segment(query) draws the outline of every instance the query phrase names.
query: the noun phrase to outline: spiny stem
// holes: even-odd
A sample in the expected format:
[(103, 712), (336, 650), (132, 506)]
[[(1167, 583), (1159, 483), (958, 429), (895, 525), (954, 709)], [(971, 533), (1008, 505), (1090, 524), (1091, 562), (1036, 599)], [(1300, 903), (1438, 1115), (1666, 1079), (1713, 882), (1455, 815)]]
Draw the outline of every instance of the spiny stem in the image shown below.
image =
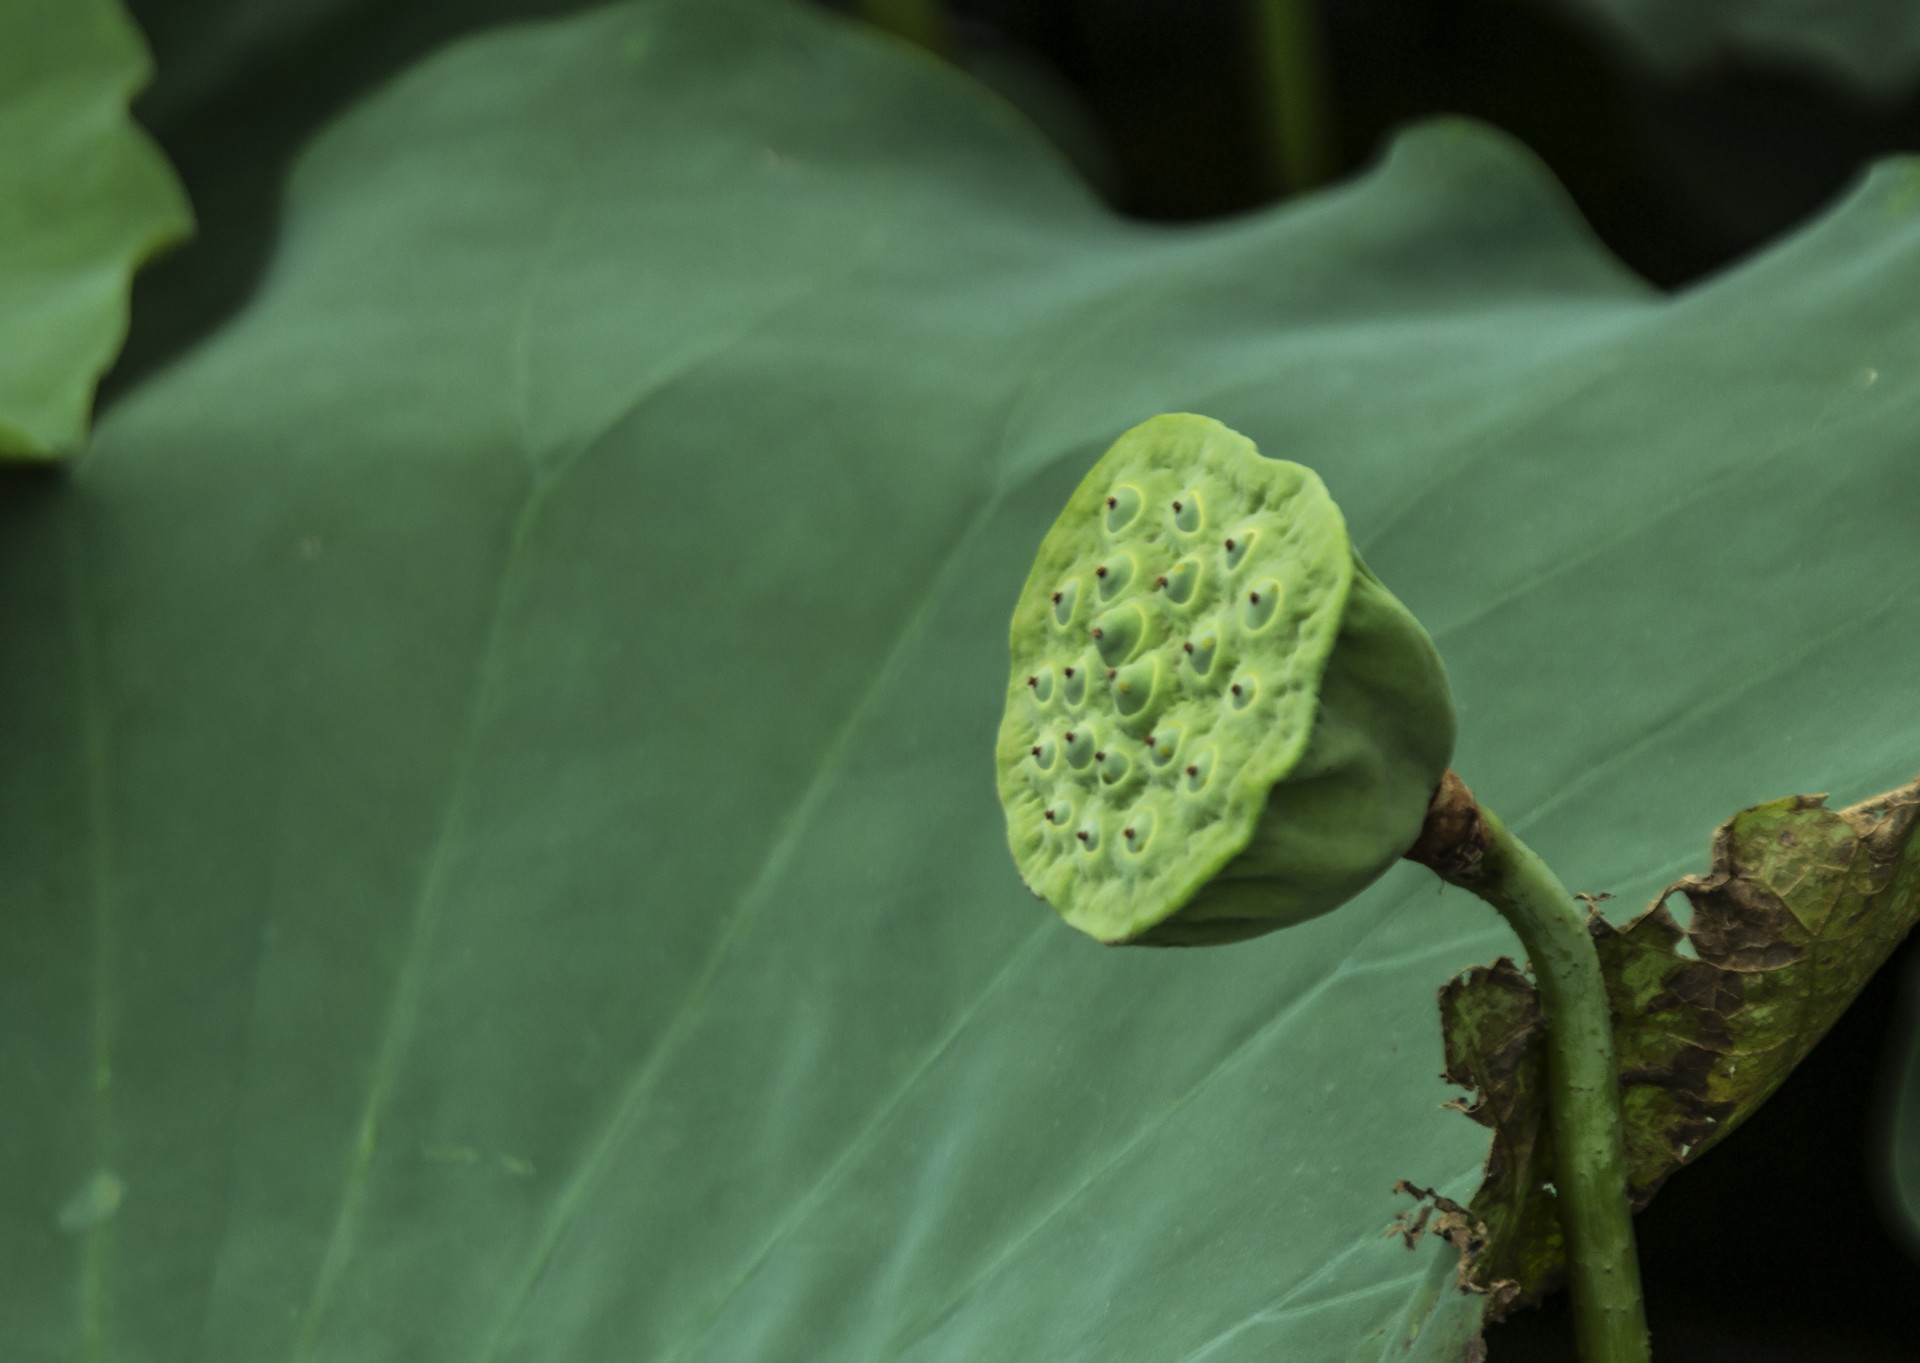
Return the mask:
[(1408, 855), (1497, 908), (1517, 934), (1533, 966), (1545, 1023), (1558, 1216), (1566, 1238), (1576, 1331), (1583, 1363), (1648, 1363), (1650, 1356), (1631, 1217), (1611, 1006), (1596, 949), (1586, 924), (1586, 912), (1541, 859), (1473, 798), (1454, 772), (1446, 773), (1421, 841)]

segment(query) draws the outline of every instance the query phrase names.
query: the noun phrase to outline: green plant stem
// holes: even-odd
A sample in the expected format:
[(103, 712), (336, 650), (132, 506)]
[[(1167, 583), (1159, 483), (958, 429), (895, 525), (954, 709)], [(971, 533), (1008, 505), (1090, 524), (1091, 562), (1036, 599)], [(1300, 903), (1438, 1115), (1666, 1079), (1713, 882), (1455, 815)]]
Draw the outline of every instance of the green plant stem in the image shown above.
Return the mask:
[(1272, 187), (1281, 194), (1298, 194), (1325, 181), (1332, 171), (1331, 118), (1321, 40), (1313, 0), (1253, 0), (1253, 19), (1271, 167)]
[(951, 24), (939, 0), (858, 0), (858, 11), (868, 22), (950, 61), (956, 56)]
[(1519, 936), (1532, 965), (1545, 1016), (1558, 1214), (1566, 1237), (1575, 1325), (1583, 1363), (1648, 1363), (1649, 1348), (1631, 1218), (1611, 1009), (1599, 959), (1585, 922), (1585, 911), (1543, 862), (1482, 805), (1478, 813), (1486, 835), (1485, 851), (1476, 870), (1455, 880), (1498, 909)]

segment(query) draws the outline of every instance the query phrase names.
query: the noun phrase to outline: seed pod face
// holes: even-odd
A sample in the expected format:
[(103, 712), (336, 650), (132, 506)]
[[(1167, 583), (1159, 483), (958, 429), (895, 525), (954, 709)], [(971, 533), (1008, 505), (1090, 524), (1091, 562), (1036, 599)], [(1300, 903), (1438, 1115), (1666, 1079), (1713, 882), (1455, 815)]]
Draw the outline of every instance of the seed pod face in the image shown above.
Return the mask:
[(998, 783), (1015, 861), (1025, 882), (1074, 926), (1105, 942), (1181, 945), (1239, 940), (1331, 910), (1376, 878), (1417, 838), (1430, 795), (1451, 759), (1454, 722), (1445, 676), (1428, 635), (1356, 557), (1341, 515), (1316, 475), (1301, 465), (1261, 457), (1250, 441), (1208, 417), (1161, 415), (1126, 433), (1091, 470), (1043, 541), (1012, 619), (1012, 676), (997, 748)]

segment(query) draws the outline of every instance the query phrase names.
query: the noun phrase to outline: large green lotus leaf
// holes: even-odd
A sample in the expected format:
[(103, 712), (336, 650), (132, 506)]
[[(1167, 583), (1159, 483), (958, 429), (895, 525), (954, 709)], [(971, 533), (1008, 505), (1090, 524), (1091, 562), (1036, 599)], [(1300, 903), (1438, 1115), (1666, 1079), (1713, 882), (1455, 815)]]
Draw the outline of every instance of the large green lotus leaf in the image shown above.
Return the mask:
[(1806, 68), (1843, 81), (1862, 93), (1890, 99), (1907, 93), (1920, 75), (1920, 7), (1902, 0), (1684, 0), (1556, 0), (1565, 7), (1583, 12), (1630, 47), (1638, 57), (1671, 73), (1699, 67), (1732, 53)]
[(45, 456), (70, 450), (85, 437), (95, 382), (119, 349), (127, 324), (127, 295), (131, 273), (148, 255), (185, 235), (191, 223), (186, 200), (160, 153), (127, 115), (127, 102), (147, 77), (147, 58), (140, 38), (114, 0), (8, 0), (0, 6), (0, 456)]
[(1143, 229), (1108, 216), (1027, 129), (937, 66), (816, 13), (699, 3), (622, 9), (461, 45), (363, 107), (316, 144), (294, 182), (282, 252), (258, 299), (213, 341), (116, 407), (74, 477), (2, 484), (0, 636), (6, 639), (0, 924), (1, 1329), (9, 1355), (188, 1363), (652, 1359), (658, 1363), (1460, 1359), (1480, 1323), (1444, 1244), (1390, 1237), (1401, 1178), (1469, 1198), (1488, 1144), (1445, 1100), (1435, 988), (1514, 944), (1489, 911), (1405, 865), (1348, 908), (1250, 945), (1185, 953), (1106, 951), (1067, 930), (1018, 886), (990, 778), (1010, 611), (1036, 543), (1098, 451), (1154, 411), (1206, 411), (1325, 476), (1367, 560), (1438, 636), (1461, 704), (1461, 770), (1579, 888), (1641, 900), (1701, 860), (1702, 837), (1732, 810), (1785, 789), (1883, 790), (1920, 751), (1914, 375), (1920, 176), (1889, 166), (1812, 231), (1700, 290), (1665, 300), (1607, 261), (1539, 168), (1498, 136), (1452, 123), (1415, 132), (1358, 184), (1209, 230)]

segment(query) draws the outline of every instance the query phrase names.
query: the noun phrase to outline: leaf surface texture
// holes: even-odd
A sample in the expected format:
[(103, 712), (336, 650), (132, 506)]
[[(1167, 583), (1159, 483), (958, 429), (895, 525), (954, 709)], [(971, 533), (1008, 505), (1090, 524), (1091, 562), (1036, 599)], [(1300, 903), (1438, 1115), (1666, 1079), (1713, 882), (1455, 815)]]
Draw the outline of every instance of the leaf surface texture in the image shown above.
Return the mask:
[(1111, 218), (1024, 125), (931, 62), (805, 10), (703, 3), (634, 6), (459, 44), (366, 103), (313, 146), (292, 185), (282, 249), (258, 298), (212, 341), (116, 406), (74, 480), (4, 485), (5, 677), (0, 1082), (20, 1120), (1, 1125), (0, 1318), (20, 1355), (214, 1363), (649, 1359), (661, 1363), (1459, 1359), (1480, 1323), (1444, 1246), (1389, 1237), (1402, 1177), (1465, 1200), (1478, 1184), (1486, 1134), (1450, 1111), (1433, 990), (1513, 946), (1492, 914), (1407, 865), (1328, 918), (1229, 951), (1102, 951), (1019, 888), (991, 780), (1010, 610), (1039, 538), (1084, 470), (1122, 429), (1165, 409), (1208, 412), (1327, 479), (1368, 562), (1436, 634), (1462, 707), (1461, 771), (1577, 887), (1642, 899), (1698, 863), (1701, 831), (1779, 789), (1884, 790), (1911, 767), (1920, 483), (1912, 459), (1920, 219), (1914, 171), (1890, 165), (1812, 231), (1694, 293), (1663, 299), (1606, 258), (1541, 169), (1506, 140), (1466, 124), (1415, 130), (1368, 177), (1285, 210), (1207, 229), (1148, 229)]

